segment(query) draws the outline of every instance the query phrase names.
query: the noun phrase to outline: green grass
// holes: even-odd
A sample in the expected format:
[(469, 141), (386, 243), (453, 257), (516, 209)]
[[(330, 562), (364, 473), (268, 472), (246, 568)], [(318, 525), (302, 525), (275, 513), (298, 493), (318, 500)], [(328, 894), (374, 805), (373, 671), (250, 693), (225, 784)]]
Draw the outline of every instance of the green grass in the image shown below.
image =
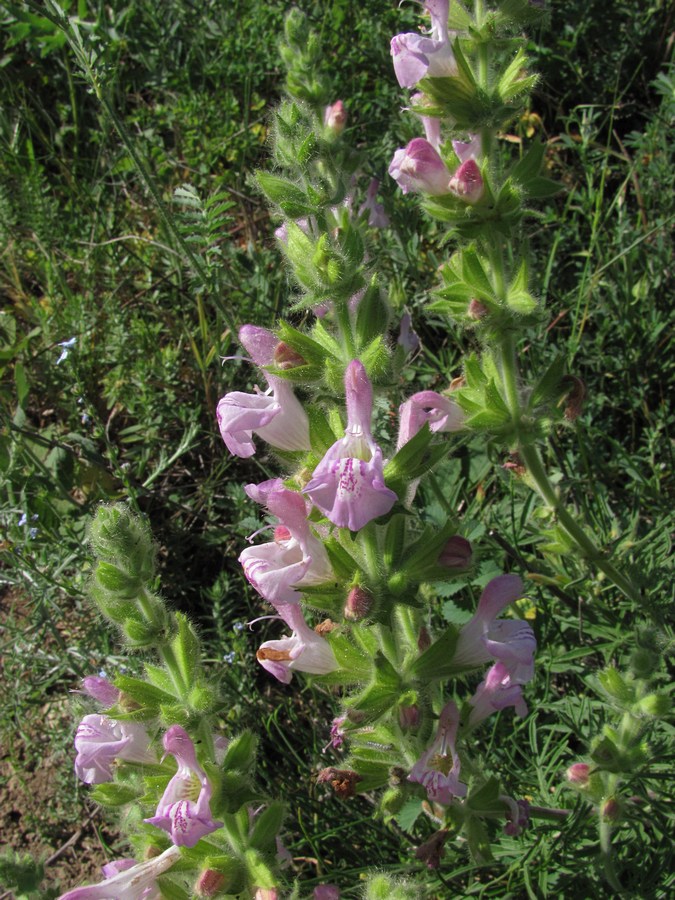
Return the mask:
[[(3, 675), (18, 688), (2, 694), (0, 726), (34, 760), (43, 752), (34, 724), (42, 705), (72, 689), (82, 674), (120, 662), (112, 634), (84, 612), (89, 566), (85, 527), (97, 502), (124, 499), (148, 517), (160, 547), (163, 591), (172, 604), (195, 615), (232, 699), (227, 728), (253, 727), (262, 734), (261, 775), (267, 788), (288, 801), (288, 842), (305, 878), (323, 875), (357, 896), (359, 872), (372, 865), (423, 872), (410, 850), (425, 833), (420, 822), (414, 837), (376, 819), (367, 799), (345, 805), (317, 791), (310, 774), (323, 765), (334, 698), (318, 687), (282, 689), (255, 667), (251, 635), (231, 627), (262, 612), (235, 559), (258, 520), (240, 485), (277, 473), (274, 459), (232, 460), (215, 429), (214, 405), (224, 390), (251, 384), (247, 367), (219, 359), (237, 352), (230, 322), (270, 325), (288, 304), (289, 286), (272, 239), (273, 225), (248, 176), (267, 159), (268, 122), (283, 78), (275, 46), (287, 3), (80, 3), (116, 110), (176, 223), (174, 231), (161, 220), (125, 146), (80, 75), (70, 50), (46, 20), (15, 18), (24, 6), (4, 3), (0, 128), (0, 469), (2, 473), (0, 578), (30, 615), (3, 614)], [(530, 702), (538, 715), (518, 724), (505, 714), (481, 733), (493, 769), (514, 774), (510, 789), (541, 805), (572, 809), (567, 823), (539, 823), (521, 839), (501, 839), (495, 863), (478, 872), (456, 846), (441, 874), (423, 873), (429, 897), (613, 896), (594, 867), (598, 839), (586, 807), (562, 787), (562, 774), (610, 712), (588, 689), (588, 677), (609, 661), (625, 666), (637, 626), (666, 617), (671, 595), (673, 428), (672, 275), (674, 71), (666, 58), (673, 13), (657, 0), (636, 12), (631, 3), (553, 5), (551, 22), (532, 36), (531, 49), (543, 77), (531, 105), (542, 118), (551, 174), (567, 186), (528, 226), (536, 293), (545, 301), (546, 317), (520, 349), (525, 371), (536, 372), (560, 352), (588, 390), (582, 416), (548, 444), (548, 463), (565, 486), (568, 501), (607, 549), (645, 585), (645, 606), (636, 610), (561, 546), (541, 547), (542, 513), (530, 490), (504, 472), (505, 452), (475, 441), (462, 446), (424, 493), (429, 520), (461, 505), (465, 533), (474, 532), (480, 560), (471, 590), (449, 598), (470, 609), (490, 573), (506, 566), (530, 576), (540, 651)], [(415, 9), (376, 2), (356, 3), (302, 3), (322, 36), (338, 96), (346, 99), (354, 141), (366, 147), (393, 222), (373, 253), (396, 302), (411, 307), (424, 347), (414, 385), (439, 388), (458, 371), (470, 339), (423, 311), (446, 253), (440, 232), (395, 191), (385, 172), (393, 150), (415, 134), (412, 116), (404, 117), (388, 54), (389, 35), (414, 27)], [(670, 750), (663, 730), (652, 737), (653, 764), (630, 785), (637, 799), (617, 837), (617, 861), (634, 896), (657, 898), (667, 893), (665, 784)], [(65, 822), (76, 822), (83, 800), (69, 783), (56, 798)], [(200, 272), (184, 257), (180, 236), (193, 236)], [(66, 726), (54, 738), (69, 775)], [(189, 183), (198, 194), (175, 204), (173, 191)], [(62, 341), (77, 340), (61, 363)], [(263, 623), (254, 639), (273, 636)]]

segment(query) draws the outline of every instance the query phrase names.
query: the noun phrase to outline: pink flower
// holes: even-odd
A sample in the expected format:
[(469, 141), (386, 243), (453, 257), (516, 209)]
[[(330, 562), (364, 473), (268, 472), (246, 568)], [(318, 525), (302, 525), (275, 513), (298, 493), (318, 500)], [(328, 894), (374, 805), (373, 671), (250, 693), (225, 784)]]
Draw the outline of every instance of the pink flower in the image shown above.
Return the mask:
[(460, 164), (472, 159), (476, 161), (482, 156), (482, 142), (479, 134), (470, 135), (470, 140), (466, 141), (452, 140), (452, 146), (454, 151), (459, 160)]
[(284, 488), (267, 490), (268, 481), (257, 487), (261, 497), (266, 495), (265, 503), (270, 512), (281, 521), (275, 529), (273, 541), (246, 548), (239, 557), (245, 576), (260, 595), (274, 605), (280, 612), (284, 604), (297, 602), (302, 586), (319, 584), (333, 579), (334, 575), (323, 545), (312, 533), (307, 518), (307, 505), (302, 495)]
[(397, 34), (391, 41), (391, 51), (396, 77), (401, 87), (412, 87), (425, 77), (441, 77), (456, 74), (457, 68), (449, 40), (448, 23), (449, 0), (426, 0), (424, 7), (431, 15), (431, 37), (426, 37), (416, 33)]
[(82, 688), (85, 693), (105, 706), (111, 706), (118, 701), (121, 692), (109, 681), (106, 678), (98, 676), (87, 676), (82, 681)]
[(333, 885), (326, 884), (315, 887), (313, 894), (313, 900), (340, 900), (340, 891), (338, 887)]
[(569, 782), (577, 787), (584, 788), (588, 786), (591, 772), (591, 768), (589, 764), (583, 763), (574, 763), (566, 771), (566, 777)]
[(396, 151), (389, 168), (389, 173), (398, 183), (404, 194), (411, 190), (434, 196), (446, 195), (450, 192), (449, 185), (451, 173), (431, 143), (423, 138), (415, 138), (404, 148)]
[(459, 781), (460, 761), (455, 748), (455, 744), (459, 720), (459, 711), (454, 701), (449, 701), (441, 712), (436, 736), (429, 747), (415, 764), (408, 776), (408, 780), (421, 784), (427, 791), (430, 801), (449, 805), (455, 797), (462, 797), (467, 794), (467, 786)]
[(397, 344), (402, 347), (406, 354), (410, 354), (418, 349), (420, 345), (420, 341), (418, 336), (412, 328), (412, 320), (409, 312), (405, 312), (401, 318), (399, 334)]
[(325, 674), (337, 669), (338, 665), (328, 642), (307, 625), (299, 605), (291, 604), (283, 610), (282, 617), (292, 630), (291, 637), (264, 642), (257, 651), (257, 658), (263, 667), (278, 680), (286, 684), (291, 682), (293, 670), (314, 674)]
[(372, 388), (364, 367), (360, 361), (354, 359), (348, 366), (345, 375), (346, 401), (348, 422), (344, 437), (331, 446), (315, 470), (312, 478), (303, 490), (334, 525), (356, 531), (372, 520), (389, 512), (397, 499), (396, 494), (384, 485), (382, 450), (374, 441), (371, 430)]
[(155, 816), (144, 821), (167, 831), (173, 843), (177, 846), (193, 847), (201, 838), (222, 826), (222, 822), (213, 821), (210, 806), (212, 789), (205, 772), (198, 763), (193, 743), (186, 731), (180, 725), (173, 725), (165, 733), (163, 743), (166, 752), (174, 756), (178, 765), (177, 773), (170, 780), (158, 805)]
[(528, 709), (523, 697), (521, 684), (513, 682), (506, 666), (499, 661), (491, 667), (469, 702), (473, 708), (470, 714), (468, 722), (469, 727), (474, 727), (497, 711), (513, 706), (518, 716), (523, 717), (527, 715)]
[(397, 444), (397, 449), (401, 448), (418, 433), (425, 423), (429, 423), (429, 428), (433, 433), (444, 432), (454, 432), (462, 430), (464, 426), (464, 413), (456, 402), (434, 391), (422, 391), (413, 395), (399, 407), (399, 432)]
[(157, 757), (150, 749), (150, 739), (144, 727), (138, 723), (114, 720), (102, 715), (92, 714), (84, 717), (78, 726), (74, 742), (77, 753), (75, 764), (76, 775), (86, 784), (101, 784), (112, 780), (114, 763), (118, 760), (140, 763), (157, 763)]
[(76, 888), (61, 895), (59, 900), (161, 900), (162, 894), (156, 883), (157, 877), (170, 869), (180, 856), (179, 847), (172, 846), (159, 855), (139, 864), (133, 859), (125, 859), (104, 865), (103, 870), (105, 880), (99, 884)]
[(515, 575), (501, 575), (489, 582), (482, 594), (475, 615), (460, 631), (452, 663), (462, 667), (475, 667), (494, 659), (504, 664), (509, 674), (511, 683), (524, 684), (533, 677), (533, 658), (536, 647), (536, 640), (530, 625), (522, 620), (496, 620), (497, 616), (510, 604), (522, 596), (523, 586), (521, 579)]
[(382, 228), (389, 226), (389, 218), (386, 213), (382, 204), (376, 201), (376, 197), (380, 182), (377, 178), (372, 178), (367, 191), (366, 199), (359, 209), (359, 217), (368, 212), (368, 224), (372, 227)]
[(449, 191), (465, 202), (471, 204), (477, 203), (482, 197), (484, 193), (484, 184), (480, 169), (474, 158), (469, 158), (459, 166), (450, 179), (448, 185)]
[[(218, 403), (216, 415), (222, 437), (230, 452), (245, 459), (255, 454), (255, 448), (252, 438), (254, 432), (277, 449), (291, 451), (310, 449), (308, 418), (301, 404), (295, 396), (291, 385), (283, 379), (270, 375), (265, 375), (269, 387), (264, 393), (256, 386), (254, 395), (238, 391), (227, 393)], [(265, 329), (246, 324), (240, 329), (239, 339), (255, 363), (260, 366), (274, 364), (274, 353), (279, 343), (275, 335)]]

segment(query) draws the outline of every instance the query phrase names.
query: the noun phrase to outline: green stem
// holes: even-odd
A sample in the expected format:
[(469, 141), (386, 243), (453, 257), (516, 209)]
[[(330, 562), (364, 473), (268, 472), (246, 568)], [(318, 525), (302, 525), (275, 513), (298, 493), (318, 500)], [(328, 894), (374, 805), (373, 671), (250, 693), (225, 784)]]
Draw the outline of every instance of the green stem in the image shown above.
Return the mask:
[(602, 552), (575, 519), (565, 506), (547, 475), (538, 451), (534, 445), (520, 445), (519, 454), (529, 473), (539, 494), (556, 514), (559, 523), (591, 562), (606, 575), (615, 586), (630, 599), (637, 603), (641, 602), (639, 591), (631, 581), (626, 577), (608, 560), (603, 556)]
[(624, 893), (623, 888), (619, 880), (615, 870), (611, 839), (612, 828), (611, 823), (604, 818), (600, 811), (600, 823), (599, 830), (601, 851), (601, 855), (605, 877), (610, 886), (620, 895)]

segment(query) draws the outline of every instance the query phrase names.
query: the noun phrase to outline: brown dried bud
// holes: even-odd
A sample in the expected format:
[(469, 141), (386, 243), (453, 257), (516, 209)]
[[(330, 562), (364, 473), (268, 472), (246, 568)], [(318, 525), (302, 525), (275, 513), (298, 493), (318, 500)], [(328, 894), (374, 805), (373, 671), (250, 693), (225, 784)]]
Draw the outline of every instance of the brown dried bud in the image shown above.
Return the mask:
[(321, 770), (317, 777), (317, 783), (329, 783), (337, 795), (342, 799), (346, 799), (355, 796), (356, 792), (356, 786), (363, 778), (352, 770), (343, 770), (332, 767), (328, 767)]
[(425, 626), (422, 626), (419, 633), (418, 642), (418, 649), (423, 652), (431, 646), (431, 639), (428, 631)]
[(446, 543), (439, 556), (437, 561), (439, 565), (453, 569), (465, 569), (471, 564), (472, 558), (472, 548), (470, 542), (464, 538), (458, 535), (453, 535)]
[(474, 298), (470, 302), (467, 308), (467, 316), (472, 319), (478, 320), (488, 315), (489, 311), (488, 307), (480, 301)]
[(602, 804), (601, 813), (602, 817), (610, 821), (614, 822), (618, 821), (621, 816), (621, 807), (618, 801), (614, 798), (610, 797)]
[(415, 704), (407, 706), (400, 706), (398, 711), (400, 727), (405, 731), (418, 728), (420, 721), (420, 712), (419, 707)]
[(439, 868), (444, 847), (448, 834), (448, 829), (444, 828), (436, 832), (425, 842), (416, 849), (415, 854), (416, 859), (425, 862), (428, 868), (433, 869)]
[(322, 636), (334, 630), (338, 625), (330, 619), (328, 618), (315, 626), (313, 630), (319, 635)]
[(211, 898), (216, 897), (222, 892), (226, 885), (226, 879), (223, 873), (210, 869), (205, 869), (200, 874), (197, 881), (194, 886), (194, 892), (198, 898)]
[(373, 599), (372, 594), (359, 585), (355, 585), (350, 589), (343, 612), (345, 618), (351, 621), (357, 621), (364, 618), (369, 612), (372, 606)]
[(274, 363), (276, 367), (283, 370), (294, 368), (308, 364), (300, 353), (283, 341), (280, 341), (276, 347), (274, 353)]
[(586, 388), (584, 382), (576, 376), (572, 375), (565, 375), (562, 382), (565, 387), (570, 386), (566, 396), (566, 404), (564, 412), (565, 419), (569, 421), (574, 421), (580, 414), (586, 395)]
[(463, 388), (466, 384), (466, 379), (464, 375), (462, 375), (455, 378), (451, 380), (448, 390), (451, 392)]

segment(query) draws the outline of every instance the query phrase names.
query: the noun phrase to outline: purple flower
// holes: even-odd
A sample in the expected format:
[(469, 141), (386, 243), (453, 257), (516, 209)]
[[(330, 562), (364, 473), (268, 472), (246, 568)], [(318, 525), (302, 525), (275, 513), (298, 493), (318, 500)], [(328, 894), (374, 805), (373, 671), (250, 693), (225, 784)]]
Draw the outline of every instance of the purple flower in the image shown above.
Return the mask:
[(418, 336), (412, 328), (412, 320), (409, 312), (404, 312), (400, 324), (399, 337), (398, 335), (397, 344), (402, 347), (406, 354), (412, 353), (418, 349), (420, 345), (420, 341)]
[[(280, 612), (284, 604), (297, 602), (299, 595), (298, 589), (305, 585), (313, 585), (334, 579), (334, 574), (322, 543), (312, 534), (307, 517), (307, 505), (302, 495), (284, 488), (279, 489), (267, 488), (270, 483), (265, 482), (256, 488), (271, 513), (279, 518), (280, 524), (275, 530), (273, 541), (246, 548), (239, 557), (245, 576), (260, 595), (274, 605)], [(248, 486), (247, 490), (252, 497), (250, 490), (256, 486)]]
[(85, 693), (105, 706), (110, 707), (119, 700), (120, 692), (108, 679), (98, 676), (87, 676), (82, 681), (82, 688)]
[(404, 194), (411, 190), (434, 196), (446, 195), (450, 192), (449, 185), (451, 174), (446, 165), (430, 142), (422, 138), (415, 138), (404, 148), (396, 151), (389, 168), (389, 173), (398, 183)]
[(474, 158), (469, 158), (459, 166), (450, 179), (448, 185), (449, 191), (465, 202), (471, 204), (477, 203), (482, 197), (484, 193), (484, 184), (480, 169)]
[(345, 373), (346, 404), (348, 422), (344, 437), (331, 446), (315, 470), (312, 478), (304, 489), (313, 502), (335, 525), (357, 531), (372, 520), (389, 512), (397, 499), (396, 494), (384, 485), (382, 451), (373, 438), (371, 430), (372, 405), (373, 401), (372, 388), (363, 364), (357, 360), (351, 360)]
[(313, 900), (340, 900), (340, 891), (337, 886), (328, 884), (316, 886), (313, 893)]
[(497, 616), (510, 604), (522, 596), (523, 586), (521, 579), (515, 575), (501, 575), (489, 582), (482, 594), (475, 615), (460, 631), (452, 663), (462, 667), (475, 667), (493, 659), (504, 664), (509, 674), (511, 683), (524, 684), (533, 677), (533, 658), (536, 647), (536, 640), (530, 625), (522, 620), (496, 620)]
[(397, 449), (401, 448), (418, 433), (425, 423), (429, 424), (430, 429), (433, 433), (442, 432), (454, 432), (462, 430), (464, 426), (464, 413), (456, 402), (434, 391), (422, 391), (413, 395), (399, 407), (399, 432), (397, 444)]
[(368, 213), (368, 223), (370, 227), (383, 228), (389, 226), (389, 218), (386, 213), (382, 204), (376, 201), (376, 197), (380, 182), (377, 178), (372, 178), (367, 191), (366, 199), (359, 209), (359, 216)]
[(102, 715), (92, 714), (84, 717), (78, 726), (74, 742), (77, 753), (75, 764), (76, 775), (86, 784), (98, 784), (111, 781), (113, 777), (113, 767), (116, 760), (140, 763), (157, 763), (157, 757), (150, 749), (150, 739), (144, 727), (138, 723), (114, 720)]
[(517, 801), (507, 795), (500, 795), (499, 799), (507, 805), (507, 822), (503, 830), (505, 835), (512, 836), (519, 836), (529, 823), (530, 815), (530, 806), (527, 800), (522, 799)]
[(497, 662), (489, 670), (469, 702), (473, 708), (469, 717), (468, 724), (470, 728), (474, 727), (497, 711), (513, 706), (518, 716), (523, 717), (527, 715), (528, 709), (523, 697), (521, 684), (513, 682), (508, 669), (502, 662)]
[(177, 846), (171, 846), (160, 855), (138, 864), (134, 859), (123, 859), (103, 866), (104, 881), (98, 884), (76, 888), (61, 895), (59, 900), (131, 900), (161, 900), (162, 894), (156, 883), (156, 878), (171, 868), (181, 855)]
[(455, 744), (459, 720), (459, 711), (454, 701), (449, 701), (441, 712), (436, 736), (429, 747), (415, 764), (408, 776), (408, 780), (421, 784), (427, 791), (430, 801), (449, 805), (455, 797), (464, 797), (468, 791), (466, 785), (459, 781), (460, 761), (455, 748)]
[[(245, 459), (255, 454), (255, 448), (252, 438), (254, 432), (275, 448), (289, 451), (310, 449), (308, 418), (301, 404), (295, 396), (291, 385), (283, 379), (270, 375), (265, 375), (269, 388), (264, 393), (256, 386), (254, 395), (237, 391), (226, 394), (218, 403), (216, 415), (222, 437), (230, 452)], [(240, 329), (239, 339), (255, 363), (260, 366), (274, 364), (274, 353), (279, 343), (275, 335), (265, 329), (246, 324)]]
[(338, 665), (328, 642), (307, 625), (299, 604), (291, 604), (283, 610), (282, 617), (292, 630), (291, 637), (264, 642), (257, 651), (257, 658), (263, 667), (278, 680), (286, 684), (291, 682), (293, 670), (316, 674), (326, 674), (337, 669)]
[(194, 745), (186, 731), (180, 725), (173, 725), (165, 733), (163, 743), (166, 752), (174, 756), (178, 765), (177, 773), (171, 778), (157, 807), (155, 816), (144, 821), (167, 831), (173, 843), (177, 846), (193, 847), (201, 838), (221, 827), (222, 823), (213, 820), (210, 808), (212, 789), (206, 774), (197, 761)]
[(424, 7), (431, 15), (431, 37), (426, 37), (416, 33), (397, 34), (391, 41), (391, 51), (396, 77), (401, 87), (412, 87), (425, 77), (442, 77), (456, 74), (457, 68), (450, 42), (448, 27), (449, 0), (426, 0)]

